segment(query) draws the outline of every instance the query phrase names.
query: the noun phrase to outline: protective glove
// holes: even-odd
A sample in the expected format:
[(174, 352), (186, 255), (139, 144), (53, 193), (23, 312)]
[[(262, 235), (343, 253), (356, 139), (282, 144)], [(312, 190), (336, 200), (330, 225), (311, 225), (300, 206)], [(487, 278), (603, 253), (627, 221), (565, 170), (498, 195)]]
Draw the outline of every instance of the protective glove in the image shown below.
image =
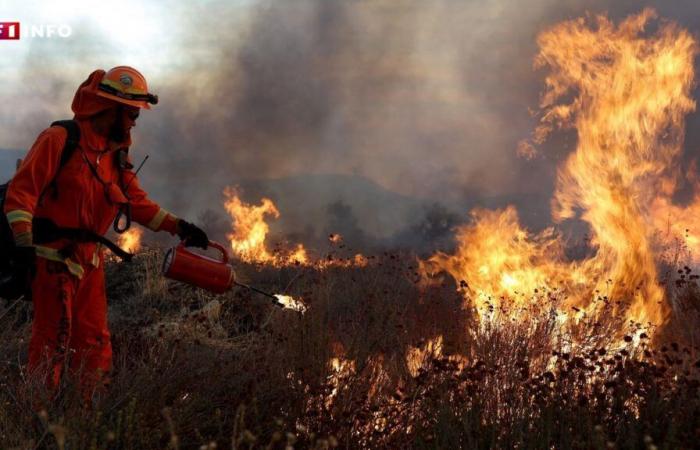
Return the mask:
[(15, 267), (20, 270), (27, 270), (31, 273), (33, 273), (35, 269), (36, 261), (36, 250), (34, 246), (18, 246), (13, 249), (12, 255), (12, 262)]
[(31, 284), (36, 272), (36, 249), (32, 246), (17, 246), (12, 251), (10, 260), (11, 260), (13, 276), (4, 280), (0, 292), (5, 298), (12, 299), (18, 298), (19, 296), (24, 295), (25, 300), (31, 300)]
[(209, 241), (208, 237), (204, 231), (195, 225), (181, 219), (177, 222), (177, 233), (180, 238), (185, 244), (187, 246), (192, 246), (207, 249)]

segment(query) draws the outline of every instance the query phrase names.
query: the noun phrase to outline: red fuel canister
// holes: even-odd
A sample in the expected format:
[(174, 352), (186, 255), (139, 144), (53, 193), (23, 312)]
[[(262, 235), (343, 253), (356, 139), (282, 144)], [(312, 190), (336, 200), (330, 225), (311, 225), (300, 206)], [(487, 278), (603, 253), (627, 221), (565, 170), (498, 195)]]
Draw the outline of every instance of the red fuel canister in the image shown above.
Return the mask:
[(229, 263), (229, 256), (224, 246), (215, 242), (210, 242), (209, 245), (221, 252), (221, 259), (219, 260), (195, 253), (186, 248), (183, 243), (168, 250), (165, 256), (163, 267), (163, 273), (165, 277), (196, 286), (218, 294), (225, 293), (233, 287), (234, 281), (234, 272)]

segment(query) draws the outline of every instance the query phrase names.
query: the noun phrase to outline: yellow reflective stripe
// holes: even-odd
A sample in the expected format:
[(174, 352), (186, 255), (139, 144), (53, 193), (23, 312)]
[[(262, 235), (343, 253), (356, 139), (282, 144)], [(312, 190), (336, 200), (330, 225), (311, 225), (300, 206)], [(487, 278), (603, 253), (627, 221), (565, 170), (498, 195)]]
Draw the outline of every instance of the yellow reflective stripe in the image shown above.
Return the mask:
[(31, 223), (33, 218), (32, 214), (26, 211), (20, 210), (15, 210), (7, 213), (6, 216), (9, 223), (12, 224), (18, 222), (27, 222)]
[(161, 208), (156, 214), (153, 218), (146, 226), (149, 229), (153, 231), (159, 231), (160, 227), (165, 219), (169, 213), (165, 210)]
[(124, 89), (124, 86), (120, 83), (107, 79), (105, 79), (100, 82), (114, 88), (121, 92), (126, 93), (144, 95), (148, 93), (133, 86), (128, 88)]
[(36, 252), (37, 256), (53, 261), (64, 263), (67, 267), (70, 273), (81, 279), (84, 275), (84, 270), (82, 266), (69, 258), (65, 258), (61, 256), (58, 250), (46, 247), (36, 246)]

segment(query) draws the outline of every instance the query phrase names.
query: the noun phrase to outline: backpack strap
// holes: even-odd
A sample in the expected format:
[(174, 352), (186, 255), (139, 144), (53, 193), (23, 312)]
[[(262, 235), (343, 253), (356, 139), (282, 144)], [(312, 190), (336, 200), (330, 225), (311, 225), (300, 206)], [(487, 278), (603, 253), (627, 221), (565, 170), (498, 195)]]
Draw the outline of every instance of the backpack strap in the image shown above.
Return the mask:
[(67, 137), (62, 150), (58, 170), (42, 195), (50, 189), (53, 191), (52, 195), (55, 199), (58, 195), (57, 179), (61, 170), (68, 162), (77, 148), (79, 144), (81, 134), (77, 121), (68, 119), (70, 120), (61, 120), (52, 122), (50, 126), (62, 126), (67, 132)]

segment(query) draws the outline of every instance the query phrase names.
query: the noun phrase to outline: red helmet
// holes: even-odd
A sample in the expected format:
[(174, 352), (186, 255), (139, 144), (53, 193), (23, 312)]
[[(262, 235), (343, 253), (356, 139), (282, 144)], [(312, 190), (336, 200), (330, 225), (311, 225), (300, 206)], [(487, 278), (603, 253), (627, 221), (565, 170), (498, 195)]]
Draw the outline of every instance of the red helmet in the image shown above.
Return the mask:
[(158, 104), (158, 96), (149, 93), (145, 77), (137, 70), (128, 66), (117, 66), (107, 71), (98, 85), (97, 95), (103, 97), (128, 105), (141, 108), (150, 109), (150, 104)]

